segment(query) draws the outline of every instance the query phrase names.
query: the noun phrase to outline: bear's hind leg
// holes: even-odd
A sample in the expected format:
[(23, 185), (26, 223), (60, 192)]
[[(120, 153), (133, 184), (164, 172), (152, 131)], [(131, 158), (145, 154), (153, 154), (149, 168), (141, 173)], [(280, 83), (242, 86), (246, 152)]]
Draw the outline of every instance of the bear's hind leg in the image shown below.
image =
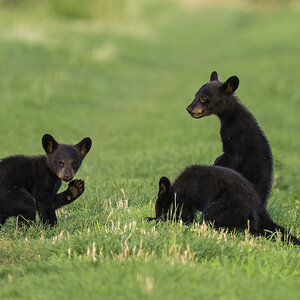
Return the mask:
[(15, 187), (8, 188), (1, 188), (1, 198), (0, 200), (2, 213), (0, 217), (0, 224), (4, 224), (7, 218), (14, 216), (18, 218), (18, 226), (25, 224), (29, 225), (33, 221), (35, 220), (36, 212), (35, 205), (35, 201), (33, 197), (26, 190)]

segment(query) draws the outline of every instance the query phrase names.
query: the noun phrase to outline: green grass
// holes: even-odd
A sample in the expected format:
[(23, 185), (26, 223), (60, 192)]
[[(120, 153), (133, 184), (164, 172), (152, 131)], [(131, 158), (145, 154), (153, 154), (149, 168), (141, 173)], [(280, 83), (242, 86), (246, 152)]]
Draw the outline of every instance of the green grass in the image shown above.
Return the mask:
[(144, 217), (153, 216), (159, 178), (164, 175), (174, 179), (185, 166), (195, 163), (211, 164), (221, 152), (219, 133), (220, 124), (215, 116), (197, 120), (190, 118), (185, 110), (199, 87), (208, 80), (212, 70), (217, 70), (222, 81), (234, 74), (239, 76), (241, 82), (237, 94), (255, 116), (269, 139), (273, 151), (275, 164), (275, 180), (268, 208), (273, 219), (290, 230), (295, 235), (300, 235), (300, 159), (299, 118), (300, 72), (299, 10), (282, 7), (265, 11), (232, 7), (186, 7), (172, 1), (130, 1), (130, 10), (125, 6), (114, 14), (78, 16), (71, 13), (71, 17), (38, 7), (34, 10), (5, 6), (0, 12), (0, 136), (1, 140), (0, 157), (16, 154), (34, 155), (42, 153), (41, 138), (44, 133), (51, 133), (59, 142), (76, 143), (87, 135), (93, 139), (93, 146), (76, 177), (86, 181), (86, 191), (78, 200), (57, 212), (59, 223), (53, 230), (43, 228), (40, 221), (30, 228), (16, 229), (16, 221), (12, 217), (0, 231), (0, 281), (1, 299), (142, 299), (175, 299), (192, 298), (215, 299), (299, 299), (300, 271), (300, 249), (282, 243), (279, 237), (272, 241), (239, 232), (230, 233), (215, 231), (210, 227), (196, 223), (189, 227), (171, 223), (161, 224), (147, 223)]

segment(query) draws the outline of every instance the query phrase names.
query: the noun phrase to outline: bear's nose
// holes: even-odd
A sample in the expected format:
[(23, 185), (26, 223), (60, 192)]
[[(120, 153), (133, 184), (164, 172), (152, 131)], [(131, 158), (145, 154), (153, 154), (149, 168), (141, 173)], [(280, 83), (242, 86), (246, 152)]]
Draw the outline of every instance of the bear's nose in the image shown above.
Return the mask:
[(64, 181), (69, 181), (73, 178), (72, 177), (68, 175), (64, 175), (63, 178)]
[(189, 106), (185, 109), (190, 113), (191, 112), (189, 107)]

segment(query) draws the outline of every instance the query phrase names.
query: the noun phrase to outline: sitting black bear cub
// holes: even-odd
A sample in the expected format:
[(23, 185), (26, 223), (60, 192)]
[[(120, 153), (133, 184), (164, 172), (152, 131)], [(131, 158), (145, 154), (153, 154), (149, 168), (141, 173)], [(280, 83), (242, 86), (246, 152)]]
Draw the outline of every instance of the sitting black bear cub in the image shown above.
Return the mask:
[(217, 73), (215, 71), (211, 73), (210, 82), (203, 85), (196, 94), (194, 101), (186, 108), (193, 118), (200, 118), (214, 114), (218, 116), (221, 122), (221, 128), (220, 133), (223, 145), (223, 154), (216, 159), (214, 165), (230, 168), (238, 172), (253, 184), (259, 196), (261, 201), (265, 206), (269, 195), (272, 184), (273, 172), (273, 162), (271, 148), (266, 137), (252, 114), (242, 105), (234, 93), (239, 85), (239, 80), (237, 76), (232, 76), (223, 83), (219, 81)]
[[(235, 228), (246, 229), (250, 224), (250, 231), (255, 234), (264, 234), (268, 235), (277, 230), (287, 236), (286, 230), (272, 221), (253, 186), (249, 181), (233, 170), (223, 167), (194, 165), (186, 169), (175, 181), (172, 186), (167, 177), (162, 177), (159, 182), (159, 188), (158, 197), (155, 206), (156, 218), (148, 218), (149, 221), (154, 220), (166, 220), (164, 219), (178, 220), (180, 217), (184, 223), (190, 223), (194, 220), (196, 211), (202, 211), (204, 220), (209, 222), (213, 222), (216, 228), (225, 227), (231, 229)], [(289, 237), (294, 244), (300, 245), (300, 241), (295, 237), (289, 234)]]
[[(84, 191), (84, 180), (75, 180), (71, 181), (79, 168), (84, 158), (91, 148), (92, 142), (90, 138), (85, 138), (76, 145), (58, 144), (51, 135), (45, 134), (42, 139), (42, 145), (47, 155), (33, 156), (14, 156), (3, 159), (0, 163), (0, 224), (3, 225), (8, 217), (14, 216), (18, 217), (18, 224), (27, 223), (35, 220), (37, 211), (43, 223), (53, 226), (57, 223), (55, 209), (72, 202), (80, 196)], [(62, 180), (69, 183), (68, 189), (61, 193), (57, 194), (62, 182)]]

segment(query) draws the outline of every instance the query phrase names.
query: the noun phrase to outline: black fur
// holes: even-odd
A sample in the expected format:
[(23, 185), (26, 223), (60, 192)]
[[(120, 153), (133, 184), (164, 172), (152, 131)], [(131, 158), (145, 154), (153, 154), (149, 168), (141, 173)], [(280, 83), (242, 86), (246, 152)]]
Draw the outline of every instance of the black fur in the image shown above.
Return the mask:
[[(14, 156), (3, 159), (0, 163), (0, 224), (4, 224), (7, 218), (14, 216), (18, 217), (18, 224), (26, 223), (27, 224), (36, 219), (36, 210), (44, 224), (55, 225), (57, 221), (55, 209), (72, 202), (80, 196), (84, 190), (84, 181), (80, 180), (75, 180), (71, 181), (79, 168), (85, 156), (91, 148), (92, 142), (90, 138), (86, 138), (76, 145), (58, 144), (51, 135), (45, 134), (42, 139), (42, 144), (47, 155), (33, 156)], [(61, 193), (57, 194), (63, 180), (69, 183), (68, 189)]]
[(263, 132), (252, 114), (240, 103), (238, 98), (233, 94), (239, 85), (239, 79), (235, 76), (230, 77), (225, 83), (219, 82), (217, 73), (213, 71), (210, 78), (211, 81), (202, 86), (196, 94), (194, 101), (186, 108), (193, 118), (199, 118), (213, 114), (217, 115), (221, 122), (221, 128), (220, 133), (223, 145), (223, 154), (217, 158), (214, 164), (230, 168), (240, 173), (253, 184), (263, 204), (266, 205), (272, 184), (273, 168), (273, 162), (271, 148)]
[[(207, 166), (195, 165), (187, 168), (175, 181), (172, 186), (167, 176), (160, 179), (158, 197), (155, 206), (156, 216), (155, 220), (165, 220), (168, 218), (172, 220), (178, 220), (180, 217), (184, 223), (190, 223), (194, 221), (196, 211), (202, 211), (204, 220), (213, 223), (216, 228), (224, 227), (231, 229), (235, 228), (240, 229), (245, 229), (249, 227), (250, 231), (254, 234), (262, 234), (269, 235), (277, 230), (283, 234), (283, 238), (288, 234), (286, 230), (272, 221), (269, 216), (264, 206), (261, 202), (252, 184), (238, 173), (233, 170), (227, 168), (216, 166)], [(289, 235), (290, 240), (295, 244), (300, 245), (300, 241), (296, 237)], [(155, 218), (148, 218), (149, 221)]]

